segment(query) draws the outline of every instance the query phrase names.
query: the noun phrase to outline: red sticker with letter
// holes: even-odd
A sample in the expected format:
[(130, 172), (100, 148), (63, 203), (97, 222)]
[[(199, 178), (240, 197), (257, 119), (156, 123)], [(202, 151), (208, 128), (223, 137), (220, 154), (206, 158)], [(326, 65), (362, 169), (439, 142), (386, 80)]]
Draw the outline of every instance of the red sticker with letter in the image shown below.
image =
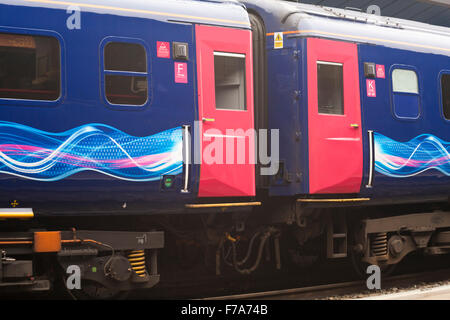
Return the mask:
[(376, 84), (375, 80), (368, 79), (366, 80), (367, 88), (367, 96), (370, 97), (376, 97)]
[(162, 58), (170, 58), (170, 44), (169, 42), (165, 42), (157, 41), (157, 57)]
[(178, 83), (188, 83), (187, 70), (187, 63), (185, 63), (175, 62), (174, 67), (175, 65), (175, 82)]
[(385, 79), (385, 66), (383, 65), (376, 65), (376, 68), (377, 78), (380, 78)]

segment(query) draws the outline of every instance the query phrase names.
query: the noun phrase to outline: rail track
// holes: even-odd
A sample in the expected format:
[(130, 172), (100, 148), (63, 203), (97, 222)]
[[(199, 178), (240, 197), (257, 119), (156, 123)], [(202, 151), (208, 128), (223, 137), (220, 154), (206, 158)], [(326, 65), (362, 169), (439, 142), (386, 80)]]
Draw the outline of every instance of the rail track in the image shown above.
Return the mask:
[[(165, 277), (164, 282), (155, 290), (142, 290), (133, 292), (125, 299), (134, 300), (251, 300), (301, 300), (358, 298), (375, 294), (395, 292), (392, 288), (407, 288), (422, 283), (430, 283), (450, 280), (450, 257), (435, 257), (430, 260), (425, 260), (420, 256), (411, 256), (396, 270), (397, 275), (388, 277), (381, 277), (381, 290), (368, 291), (365, 280), (358, 280), (348, 261), (342, 260), (297, 272), (265, 273), (255, 275), (249, 278), (235, 278), (230, 275), (222, 277), (220, 281), (206, 275), (202, 277), (196, 274), (189, 274), (190, 281), (186, 282), (186, 277), (174, 278)], [(61, 284), (59, 289), (44, 296), (31, 294), (25, 298), (29, 299), (55, 299), (70, 300), (74, 299)], [(7, 299), (24, 299), (22, 293), (20, 296), (8, 295)]]
[(438, 270), (387, 277), (381, 280), (381, 290), (373, 290), (369, 291), (365, 281), (354, 281), (306, 287), (260, 292), (231, 295), (226, 296), (208, 297), (200, 300), (308, 300), (338, 298), (340, 297), (344, 299), (350, 295), (356, 297), (361, 295), (366, 296), (383, 292), (388, 292), (393, 289), (408, 288), (420, 284), (425, 284), (442, 281), (446, 281), (450, 280), (450, 269)]

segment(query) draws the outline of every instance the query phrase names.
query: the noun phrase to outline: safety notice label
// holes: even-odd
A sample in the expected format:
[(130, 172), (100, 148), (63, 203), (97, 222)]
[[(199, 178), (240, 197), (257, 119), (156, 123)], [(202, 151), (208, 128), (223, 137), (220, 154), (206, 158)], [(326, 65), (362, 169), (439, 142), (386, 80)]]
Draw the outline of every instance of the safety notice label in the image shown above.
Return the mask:
[(157, 41), (157, 57), (162, 58), (170, 58), (170, 44), (169, 42), (165, 42)]
[(175, 71), (175, 82), (178, 83), (188, 83), (187, 70), (187, 63), (182, 63), (176, 62), (174, 63)]
[(383, 65), (376, 65), (376, 68), (377, 78), (380, 78), (385, 79), (385, 66)]
[(375, 80), (370, 79), (366, 79), (367, 91), (367, 96), (370, 97), (376, 97), (376, 84)]
[(283, 33), (281, 32), (275, 32), (274, 35), (274, 48), (277, 49), (282, 49), (283, 47)]

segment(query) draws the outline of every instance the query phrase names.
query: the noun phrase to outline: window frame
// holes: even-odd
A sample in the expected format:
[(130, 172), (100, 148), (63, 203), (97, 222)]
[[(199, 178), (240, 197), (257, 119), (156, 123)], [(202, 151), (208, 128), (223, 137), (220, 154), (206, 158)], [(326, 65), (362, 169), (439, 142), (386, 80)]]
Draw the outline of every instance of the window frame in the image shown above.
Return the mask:
[(52, 31), (48, 30), (36, 29), (27, 29), (7, 27), (0, 27), (0, 33), (18, 34), (23, 35), (36, 36), (51, 37), (55, 38), (58, 42), (59, 46), (60, 62), (60, 88), (59, 97), (55, 100), (33, 100), (27, 99), (5, 98), (0, 98), (0, 104), (3, 105), (20, 106), (43, 107), (53, 107), (61, 104), (66, 96), (66, 72), (65, 68), (66, 64), (65, 48), (65, 44), (63, 38), (59, 33)]
[[(153, 96), (151, 89), (152, 89), (151, 68), (151, 57), (152, 53), (149, 47), (144, 40), (136, 38), (131, 38), (110, 36), (103, 39), (100, 44), (99, 51), (100, 65), (99, 63), (100, 73), (100, 83), (102, 100), (107, 107), (116, 110), (137, 111), (144, 110), (151, 104)], [(106, 75), (129, 76), (141, 76), (147, 78), (147, 99), (145, 103), (141, 105), (119, 104), (113, 104), (107, 99), (106, 92), (105, 79)], [(105, 47), (112, 42), (117, 42), (135, 44), (139, 44), (144, 48), (146, 56), (146, 72), (121, 71), (109, 70), (105, 70)]]
[[(421, 80), (421, 75), (418, 69), (414, 66), (410, 65), (395, 64), (391, 66), (389, 74), (389, 85), (391, 105), (391, 112), (393, 117), (397, 120), (406, 121), (410, 121), (408, 122), (419, 120), (422, 116), (422, 96), (423, 88)], [(394, 91), (393, 82), (393, 72), (398, 69), (414, 71), (416, 75), (418, 84), (418, 93), (400, 92)], [(395, 107), (394, 99), (395, 95), (416, 96), (418, 97), (418, 113), (416, 117), (404, 117), (397, 115)]]
[(438, 78), (438, 86), (439, 94), (440, 112), (442, 119), (446, 122), (450, 124), (450, 118), (446, 118), (444, 112), (444, 99), (443, 94), (442, 79), (444, 75), (446, 75), (450, 76), (450, 70), (443, 70), (439, 73)]

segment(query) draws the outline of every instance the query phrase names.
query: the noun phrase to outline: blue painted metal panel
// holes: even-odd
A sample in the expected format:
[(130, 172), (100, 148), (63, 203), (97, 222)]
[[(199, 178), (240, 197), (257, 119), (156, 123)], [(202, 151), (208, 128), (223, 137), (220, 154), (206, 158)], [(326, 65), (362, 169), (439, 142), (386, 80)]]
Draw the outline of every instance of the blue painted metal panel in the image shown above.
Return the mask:
[[(375, 172), (373, 188), (364, 190), (363, 193), (371, 194), (374, 198), (382, 197), (417, 196), (444, 196), (448, 195), (450, 180), (449, 168), (450, 164), (449, 150), (450, 134), (450, 122), (443, 118), (440, 94), (440, 77), (441, 71), (447, 69), (450, 62), (450, 58), (446, 56), (418, 53), (379, 46), (359, 45), (360, 67), (363, 71), (364, 62), (371, 62), (385, 66), (387, 71), (400, 64), (410, 66), (416, 70), (419, 78), (421, 112), (417, 119), (403, 119), (395, 116), (391, 89), (391, 72), (386, 72), (386, 79), (380, 78), (376, 79), (377, 98), (367, 97), (365, 78), (361, 74), (363, 125), (363, 131), (373, 130), (375, 135)], [(364, 142), (365, 148), (365, 182), (368, 178), (368, 142), (366, 137)]]
[(218, 1), (199, 1), (195, 0), (189, 1), (168, 0), (162, 1), (130, 0), (125, 1), (119, 0), (76, 0), (72, 1), (58, 0), (3, 0), (2, 3), (19, 6), (38, 7), (65, 10), (79, 9), (84, 13), (95, 13), (103, 15), (107, 14), (126, 17), (132, 17), (156, 20), (167, 22), (173, 21), (193, 23), (201, 23), (224, 26), (229, 26), (249, 29), (250, 25), (248, 17), (242, 5), (238, 2), (233, 0)]
[(301, 67), (302, 57), (298, 39), (293, 39), (285, 38), (283, 49), (273, 49), (273, 41), (267, 41), (268, 81), (268, 103), (269, 129), (280, 129), (280, 162), (285, 172), (279, 172), (279, 176), (271, 177), (270, 195), (290, 195), (299, 193), (303, 180), (300, 169), (301, 159), (301, 144), (304, 138), (301, 133), (307, 132), (306, 127), (301, 128), (301, 91), (299, 77), (302, 77)]
[[(192, 125), (198, 119), (196, 93), (196, 55), (193, 25), (148, 19), (83, 12), (81, 29), (70, 30), (65, 26), (69, 14), (64, 10), (36, 7), (22, 7), (1, 4), (0, 9), (0, 30), (12, 30), (18, 33), (55, 34), (61, 45), (62, 96), (57, 102), (21, 101), (8, 101), (0, 99), (0, 119), (6, 124), (25, 129), (30, 135), (29, 140), (16, 142), (47, 150), (39, 155), (58, 149), (59, 155), (53, 163), (55, 171), (41, 171), (41, 176), (35, 176), (36, 180), (59, 180), (52, 182), (39, 182), (12, 175), (11, 163), (3, 163), (0, 176), (0, 201), (6, 202), (15, 199), (22, 203), (32, 203), (36, 201), (50, 205), (51, 201), (99, 201), (110, 200), (123, 203), (129, 201), (151, 201), (153, 206), (145, 208), (148, 212), (158, 210), (159, 200), (167, 207), (180, 206), (195, 196), (199, 167), (193, 166), (190, 183), (192, 194), (183, 194), (176, 192), (161, 192), (160, 174), (176, 174), (176, 190), (182, 189), (182, 176), (179, 162), (168, 171), (147, 175), (144, 168), (119, 168), (111, 163), (112, 158), (125, 162), (147, 155), (172, 152), (175, 145), (179, 148), (180, 136), (179, 129), (181, 125)], [(111, 106), (106, 103), (101, 85), (103, 76), (101, 42), (112, 36), (118, 38), (136, 39), (147, 49), (150, 101), (142, 107)], [(174, 60), (156, 57), (156, 41), (184, 42), (189, 44), (188, 84), (180, 84), (174, 82)], [(95, 140), (77, 140), (69, 149), (61, 150), (57, 145), (64, 145), (69, 138), (83, 128), (93, 128), (101, 137), (118, 139), (125, 144), (104, 145), (105, 141), (98, 140), (99, 146), (88, 145), (96, 152), (88, 152), (85, 145)], [(160, 150), (144, 150), (151, 147), (147, 142), (155, 141), (164, 136), (161, 141), (169, 148), (163, 151), (164, 145), (157, 146)], [(82, 170), (73, 167), (73, 157), (85, 157)], [(21, 165), (28, 166), (33, 156), (31, 152), (23, 158)], [(164, 134), (169, 130), (177, 130), (175, 136), (170, 137)], [(18, 150), (8, 150), (10, 156)]]
[[(322, 37), (358, 43), (361, 97), (364, 159), (363, 169), (364, 175), (361, 187), (361, 196), (370, 196), (373, 200), (388, 200), (394, 198), (432, 196), (444, 198), (448, 196), (450, 180), (445, 152), (448, 160), (448, 143), (450, 139), (450, 122), (442, 116), (440, 77), (442, 70), (448, 70), (450, 46), (447, 49), (448, 30), (429, 28), (429, 33), (425, 30), (404, 30), (396, 28), (376, 26), (339, 18), (322, 10), (296, 4), (290, 5), (281, 2), (248, 0), (243, 1), (250, 10), (255, 11), (264, 19), (267, 31), (269, 107), (270, 129), (279, 128), (281, 144), (280, 155), (290, 171), (299, 170), (302, 176), (300, 184), (293, 179), (290, 185), (271, 185), (270, 193), (274, 195), (308, 194), (307, 80), (306, 57), (306, 37)], [(401, 65), (417, 71), (419, 79), (420, 96), (410, 97), (418, 100), (419, 112), (397, 110), (403, 117), (395, 116), (394, 101), (395, 96), (391, 91), (391, 67)], [(366, 88), (366, 79), (364, 75), (364, 62), (372, 62), (385, 66), (386, 75), (384, 79), (376, 79), (376, 98), (368, 98)], [(376, 171), (372, 188), (366, 187), (369, 179), (369, 151), (368, 130), (375, 131), (376, 155), (381, 157), (375, 165)], [(406, 166), (388, 174), (387, 165), (392, 167), (392, 163), (383, 162), (383, 152), (400, 163), (408, 159), (407, 154), (413, 145), (420, 148), (418, 155), (412, 155), (412, 162)], [(298, 41), (297, 47), (301, 61), (294, 72), (292, 70), (294, 58), (289, 59), (286, 51), (293, 47), (293, 41)], [(284, 36), (286, 49), (274, 49), (273, 32), (286, 32)], [(299, 103), (294, 105), (298, 109), (295, 114), (289, 109), (293, 104), (291, 98), (296, 89), (300, 94)], [(301, 142), (298, 146), (293, 142), (297, 130), (301, 131)], [(384, 149), (380, 147), (383, 141), (391, 141)], [(296, 31), (316, 30), (321, 32), (314, 32), (296, 33)], [(430, 145), (429, 141), (437, 142)], [(293, 72), (299, 73), (293, 77)]]

